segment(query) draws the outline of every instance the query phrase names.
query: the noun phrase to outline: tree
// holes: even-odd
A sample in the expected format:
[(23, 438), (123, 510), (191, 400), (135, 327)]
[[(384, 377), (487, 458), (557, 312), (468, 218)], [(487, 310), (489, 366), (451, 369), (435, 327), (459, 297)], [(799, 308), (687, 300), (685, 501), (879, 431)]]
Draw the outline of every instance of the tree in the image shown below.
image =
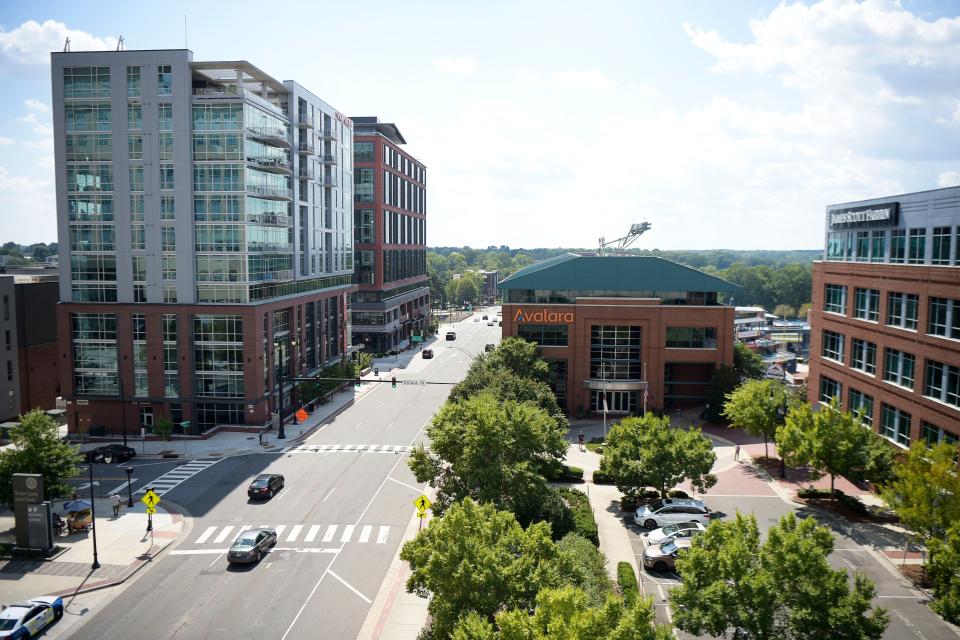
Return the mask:
[(466, 377), (452, 389), (448, 401), (457, 402), (484, 392), (490, 392), (500, 401), (532, 402), (557, 420), (559, 426), (565, 429), (569, 426), (568, 421), (557, 403), (555, 394), (546, 383), (519, 376), (512, 371), (506, 370), (493, 370), (489, 365), (490, 360), (485, 355), (481, 355), (474, 361)]
[(65, 479), (78, 475), (81, 457), (73, 447), (59, 439), (58, 424), (41, 410), (36, 409), (20, 417), (20, 425), (10, 430), (12, 446), (0, 451), (0, 503), (13, 506), (12, 477), (14, 473), (30, 473), (43, 475), (44, 484), (44, 500), (51, 500), (67, 495), (71, 490)]
[(735, 370), (742, 378), (749, 379), (762, 379), (765, 374), (766, 368), (761, 357), (744, 344), (740, 342), (735, 342), (734, 347), (734, 361), (733, 366)]
[(773, 314), (778, 316), (784, 319), (787, 319), (796, 317), (796, 312), (794, 308), (788, 305), (784, 304), (779, 304), (773, 309)]
[(549, 384), (552, 378), (549, 366), (543, 358), (536, 344), (518, 337), (508, 337), (501, 341), (497, 348), (489, 354), (485, 366), (496, 372), (509, 371), (519, 376)]
[(601, 469), (615, 478), (618, 489), (629, 495), (636, 493), (638, 489), (648, 486), (656, 487), (665, 497), (667, 490), (688, 478), (699, 492), (704, 492), (716, 483), (716, 478), (710, 472), (716, 459), (711, 442), (696, 428), (688, 430), (669, 427), (669, 419), (648, 415), (641, 417), (633, 417), (624, 419), (609, 431), (601, 465)]
[(579, 535), (572, 533), (563, 537), (557, 544), (559, 573), (563, 582), (577, 587), (582, 590), (590, 606), (602, 605), (613, 590), (612, 582), (605, 568), (606, 557), (591, 541)]
[(161, 441), (168, 441), (173, 429), (173, 423), (165, 416), (160, 416), (155, 422), (153, 428), (154, 433), (156, 434)]
[(722, 414), (731, 422), (730, 427), (740, 428), (755, 436), (763, 438), (765, 446), (765, 457), (768, 457), (768, 441), (775, 437), (777, 426), (782, 423), (789, 400), (787, 388), (781, 383), (775, 380), (749, 380), (728, 395)]
[(957, 473), (958, 446), (941, 442), (931, 448), (924, 442), (914, 442), (909, 451), (899, 464), (894, 466), (894, 480), (881, 488), (881, 497), (900, 517), (902, 523), (915, 531), (924, 542), (943, 537), (950, 526), (960, 520), (960, 478)]
[(741, 377), (732, 366), (722, 365), (715, 368), (706, 397), (705, 418), (711, 421), (719, 421), (723, 419), (723, 408), (727, 396), (735, 390), (741, 381)]
[(459, 402), (446, 403), (437, 413), (427, 431), (431, 442), (430, 452), (421, 445), (414, 450), (408, 463), (419, 483), (427, 481), (438, 490), (437, 511), (442, 512), (455, 501), (467, 497), (483, 502), (490, 502), (506, 510), (530, 512), (532, 504), (539, 504), (546, 490), (545, 471), (561, 463), (567, 447), (565, 433), (554, 418), (531, 402), (499, 401), (493, 394), (486, 392)]
[(831, 498), (834, 497), (835, 476), (846, 475), (855, 470), (864, 469), (867, 461), (866, 455), (872, 435), (862, 424), (859, 417), (849, 412), (840, 411), (838, 401), (835, 399), (815, 413), (809, 404), (796, 404), (790, 408), (784, 425), (777, 428), (776, 436), (782, 459), (789, 460), (792, 466), (810, 465), (820, 473), (829, 474), (831, 479)]
[(738, 513), (734, 521), (714, 521), (676, 561), (681, 584), (670, 593), (675, 626), (694, 635), (726, 636), (729, 629), (733, 628), (733, 637), (743, 640), (812, 640), (822, 638), (858, 640), (880, 639), (889, 623), (885, 609), (870, 607), (875, 590), (872, 581), (856, 571), (851, 589), (846, 570), (833, 570), (826, 559), (833, 549), (833, 537), (828, 528), (817, 524), (813, 518), (799, 519), (790, 512), (769, 530), (766, 541), (762, 545), (755, 517)]
[(960, 624), (960, 523), (955, 523), (947, 532), (944, 538), (931, 540), (929, 547), (930, 551), (929, 572), (933, 586), (935, 598), (930, 607), (947, 620), (955, 624)]
[(495, 613), (504, 609), (529, 610), (534, 606), (536, 595), (542, 588), (560, 586), (557, 548), (550, 538), (549, 525), (537, 522), (524, 530), (510, 513), (498, 510), (491, 504), (481, 505), (467, 498), (452, 505), (440, 518), (436, 518), (412, 540), (403, 545), (400, 557), (409, 563), (412, 573), (407, 582), (407, 590), (422, 597), (432, 596), (428, 608), (432, 618), (435, 637), (448, 637), (460, 617), (472, 611), (487, 621), (492, 621)]

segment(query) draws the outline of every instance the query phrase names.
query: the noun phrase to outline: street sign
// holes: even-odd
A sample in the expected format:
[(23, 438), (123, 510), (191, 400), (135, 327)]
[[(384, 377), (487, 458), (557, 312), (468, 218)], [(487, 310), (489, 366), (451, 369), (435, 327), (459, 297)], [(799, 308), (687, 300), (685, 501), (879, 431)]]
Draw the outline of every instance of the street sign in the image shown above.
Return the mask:
[(156, 513), (156, 509), (157, 508), (148, 506), (146, 509), (146, 513), (151, 515)]
[(141, 500), (148, 508), (155, 508), (160, 501), (160, 497), (150, 488), (145, 494)]
[(410, 339), (412, 343), (417, 343), (422, 342), (423, 338), (422, 336), (418, 335), (411, 335)]
[(430, 500), (426, 496), (421, 494), (413, 503), (421, 517), (422, 517), (432, 504)]
[(400, 380), (399, 383), (405, 385), (425, 385), (427, 381), (421, 380)]
[(309, 416), (307, 412), (301, 407), (295, 414), (298, 421), (302, 423), (302, 422), (306, 421)]

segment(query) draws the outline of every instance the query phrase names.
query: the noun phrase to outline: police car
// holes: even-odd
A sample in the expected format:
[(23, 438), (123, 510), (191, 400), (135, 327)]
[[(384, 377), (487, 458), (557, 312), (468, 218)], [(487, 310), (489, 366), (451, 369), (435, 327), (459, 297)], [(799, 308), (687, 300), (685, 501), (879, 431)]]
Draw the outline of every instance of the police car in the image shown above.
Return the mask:
[(9, 640), (34, 637), (63, 616), (64, 608), (62, 598), (55, 596), (41, 596), (32, 600), (4, 606), (0, 614), (0, 639)]

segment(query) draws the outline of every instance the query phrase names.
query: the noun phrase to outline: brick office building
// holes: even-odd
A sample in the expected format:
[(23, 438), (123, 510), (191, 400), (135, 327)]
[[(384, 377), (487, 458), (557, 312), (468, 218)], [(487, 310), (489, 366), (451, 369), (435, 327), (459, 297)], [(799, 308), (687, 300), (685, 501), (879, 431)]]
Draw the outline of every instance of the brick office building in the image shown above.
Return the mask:
[(960, 186), (929, 191), (827, 206), (824, 259), (814, 264), (809, 397), (814, 402), (838, 398), (843, 409), (862, 411), (862, 420), (891, 442), (906, 447), (916, 440), (957, 442), (960, 437)]
[(566, 254), (523, 268), (500, 283), (503, 294), (503, 336), (519, 336), (538, 343), (555, 376), (554, 388), (560, 405), (570, 413), (602, 411), (604, 393), (609, 413), (636, 414), (646, 409), (663, 410), (703, 404), (716, 366), (733, 364), (734, 307), (718, 303), (718, 293), (735, 293), (740, 287), (683, 265), (654, 257), (577, 255)]

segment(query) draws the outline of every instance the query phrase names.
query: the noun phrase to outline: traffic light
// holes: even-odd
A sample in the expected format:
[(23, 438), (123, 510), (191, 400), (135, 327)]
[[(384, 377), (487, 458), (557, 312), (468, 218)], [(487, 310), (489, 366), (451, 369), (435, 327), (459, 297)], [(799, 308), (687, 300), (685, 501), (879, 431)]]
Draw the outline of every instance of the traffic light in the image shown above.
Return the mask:
[(397, 384), (396, 377), (392, 377), (391, 380), (391, 382), (392, 388), (396, 388)]
[(355, 387), (356, 389), (360, 389), (361, 387), (361, 378), (358, 376), (355, 381)]

